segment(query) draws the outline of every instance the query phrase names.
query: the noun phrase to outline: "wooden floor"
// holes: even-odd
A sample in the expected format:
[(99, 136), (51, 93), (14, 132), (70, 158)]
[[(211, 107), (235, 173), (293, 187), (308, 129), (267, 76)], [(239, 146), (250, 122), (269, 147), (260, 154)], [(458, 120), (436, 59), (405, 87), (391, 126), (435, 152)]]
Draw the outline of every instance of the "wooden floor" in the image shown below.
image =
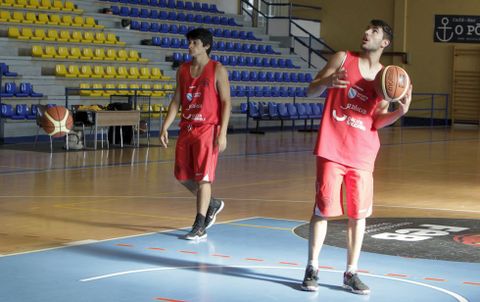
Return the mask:
[[(50, 155), (47, 146), (41, 146), (39, 151), (34, 150), (31, 144), (19, 145), (4, 145), (0, 150), (0, 181), (1, 185), (0, 208), (0, 255), (60, 246), (75, 241), (93, 239), (97, 240), (190, 226), (195, 214), (195, 199), (173, 178), (173, 164), (174, 146), (164, 149), (157, 146), (106, 150), (62, 152), (60, 147)], [(479, 129), (409, 129), (389, 128), (381, 131), (382, 148), (377, 161), (375, 176), (375, 198), (374, 217), (411, 217), (480, 218), (480, 133)], [(283, 132), (270, 132), (265, 135), (245, 134), (230, 134), (228, 149), (220, 158), (213, 194), (226, 200), (226, 207), (217, 220), (222, 221), (255, 216), (308, 220), (313, 206), (315, 169), (315, 159), (312, 152), (317, 133)]]

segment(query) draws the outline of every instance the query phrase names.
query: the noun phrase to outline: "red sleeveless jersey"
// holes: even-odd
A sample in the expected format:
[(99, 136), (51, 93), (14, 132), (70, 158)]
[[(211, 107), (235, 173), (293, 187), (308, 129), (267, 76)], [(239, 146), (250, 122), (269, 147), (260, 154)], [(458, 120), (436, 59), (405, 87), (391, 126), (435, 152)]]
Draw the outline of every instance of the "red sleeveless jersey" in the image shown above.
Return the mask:
[(351, 83), (345, 88), (330, 88), (328, 94), (325, 104), (324, 113), (317, 139), (314, 154), (332, 161), (351, 167), (368, 171), (373, 171), (375, 161), (380, 145), (377, 129), (373, 129), (373, 124), (375, 112), (377, 105), (383, 99), (376, 94), (374, 87), (374, 81), (369, 81), (363, 78), (359, 69), (359, 57), (358, 53), (347, 52), (347, 56), (343, 65), (347, 73), (347, 80)]
[(179, 76), (180, 78), (181, 108), (181, 120), (180, 125), (181, 127), (189, 125), (203, 125), (207, 124), (218, 125), (220, 121), (221, 110), (219, 94), (218, 94), (215, 83), (216, 82), (215, 71), (218, 62), (213, 60), (209, 60), (199, 77), (193, 78), (190, 72), (191, 62), (185, 63), (180, 66)]

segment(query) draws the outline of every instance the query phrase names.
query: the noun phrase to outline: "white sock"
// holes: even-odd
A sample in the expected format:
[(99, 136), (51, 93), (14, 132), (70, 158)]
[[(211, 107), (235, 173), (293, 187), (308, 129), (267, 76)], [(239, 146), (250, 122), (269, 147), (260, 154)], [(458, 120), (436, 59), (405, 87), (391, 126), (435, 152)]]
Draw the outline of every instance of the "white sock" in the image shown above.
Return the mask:
[(318, 260), (310, 260), (309, 262), (308, 260), (308, 265), (312, 265), (315, 269), (318, 269)]
[(347, 268), (346, 272), (348, 273), (355, 274), (357, 270), (357, 267), (356, 266), (348, 265), (347, 264)]

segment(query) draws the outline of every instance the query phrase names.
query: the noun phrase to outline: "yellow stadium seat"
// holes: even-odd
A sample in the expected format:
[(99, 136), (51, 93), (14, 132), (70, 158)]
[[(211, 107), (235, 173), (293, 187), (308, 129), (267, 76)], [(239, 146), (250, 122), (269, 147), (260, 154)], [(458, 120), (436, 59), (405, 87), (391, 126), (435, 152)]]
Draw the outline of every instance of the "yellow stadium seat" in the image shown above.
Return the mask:
[(104, 94), (108, 96), (115, 94), (116, 94), (116, 90), (114, 89), (116, 89), (115, 84), (110, 83), (105, 85), (105, 89)]
[(39, 13), (37, 18), (37, 22), (35, 23), (40, 24), (49, 24), (49, 18), (48, 14), (44, 13)]
[(35, 13), (31, 12), (26, 12), (25, 15), (25, 20), (24, 18), (23, 23), (28, 24), (37, 23), (37, 17)]
[(80, 48), (76, 47), (72, 47), (70, 50), (68, 58), (75, 59), (79, 59), (81, 56), (81, 52)]
[(155, 97), (163, 97), (165, 96), (165, 92), (163, 90), (163, 85), (161, 84), (154, 84), (153, 87), (154, 91), (152, 92), (152, 96)]
[(131, 95), (135, 95), (133, 94), (138, 93), (139, 88), (140, 90), (140, 85), (138, 84), (130, 84), (129, 87), (130, 90), (128, 94)]
[(114, 49), (108, 48), (106, 54), (106, 58), (104, 59), (109, 60), (116, 60), (116, 50)]
[(20, 11), (14, 11), (11, 20), (10, 18), (10, 22), (12, 22), (19, 23), (24, 22), (24, 13)]
[(83, 96), (90, 96), (91, 92), (91, 90), (82, 90), (82, 88), (85, 89), (90, 89), (91, 87), (89, 83), (81, 83), (80, 86), (81, 90), (80, 88), (80, 95)]
[(92, 91), (91, 96), (103, 96), (104, 94), (103, 85), (100, 83), (95, 83), (92, 85), (92, 89), (97, 89)]
[(79, 31), (73, 31), (70, 38), (70, 42), (78, 42), (82, 41), (83, 37), (81, 32)]
[(46, 46), (45, 48), (44, 55), (43, 53), (42, 58), (53, 58), (57, 56), (56, 50), (54, 46)]
[(94, 78), (103, 78), (105, 74), (104, 67), (105, 66), (99, 65), (95, 65), (93, 69), (93, 71), (91, 77)]
[(152, 117), (155, 118), (159, 118), (161, 114), (162, 110), (162, 105), (160, 104), (153, 104), (152, 107), (152, 113), (153, 111)]
[(105, 69), (105, 73), (104, 77), (107, 78), (112, 78), (116, 77), (116, 70), (114, 66), (107, 66)]
[(34, 30), (34, 34), (31, 39), (34, 40), (45, 40), (46, 36), (45, 30), (41, 28), (37, 28)]
[(9, 22), (11, 20), (11, 16), (10, 11), (6, 11), (2, 10), (1, 12), (0, 10), (0, 22)]
[(93, 59), (96, 60), (104, 60), (105, 58), (105, 52), (103, 48), (95, 48), (94, 51), (94, 55)]
[(115, 34), (111, 33), (107, 33), (106, 42), (104, 43), (109, 44), (118, 44), (117, 38)]
[(128, 78), (129, 75), (128, 74), (127, 68), (124, 66), (119, 66), (117, 69), (116, 78), (120, 78), (125, 79), (123, 78)]
[(11, 7), (12, 6), (15, 4), (15, 0), (4, 0), (2, 1), (1, 2), (1, 6)]
[(117, 93), (121, 95), (123, 95), (128, 94), (128, 90), (127, 92), (128, 87), (127, 84), (124, 84), (122, 83), (117, 85)]
[(84, 23), (84, 18), (81, 16), (75, 16), (73, 20), (73, 26), (82, 27)]
[(38, 0), (29, 0), (27, 3), (26, 7), (29, 8), (34, 9), (38, 9), (40, 6), (40, 4)]
[(62, 1), (58, 0), (54, 0), (52, 4), (52, 8), (50, 9), (55, 10), (64, 10), (64, 5)]
[(61, 20), (60, 15), (56, 14), (52, 14), (49, 16), (49, 20), (48, 24), (55, 25), (57, 25), (61, 23)]
[(150, 96), (152, 95), (151, 86), (150, 84), (141, 84), (141, 89), (143, 90), (138, 93), (141, 95)]
[(8, 36), (9, 38), (13, 38), (18, 39), (20, 35), (20, 33), (19, 28), (15, 27), (9, 27), (8, 30)]
[(97, 44), (101, 44), (105, 43), (106, 37), (105, 39), (105, 34), (102, 32), (98, 32), (95, 34), (95, 38), (93, 42)]
[(27, 1), (25, 0), (15, 0), (13, 6), (16, 7), (21, 8), (25, 8), (27, 4)]
[(67, 30), (61, 30), (58, 38), (56, 39), (61, 42), (66, 42), (70, 40), (70, 32)]
[(59, 48), (58, 46), (57, 56), (55, 57), (59, 58), (64, 59), (68, 57), (69, 55), (69, 51), (67, 47), (61, 46)]
[(141, 67), (140, 70), (140, 79), (149, 79), (151, 76), (150, 72), (150, 68), (148, 67)]
[(172, 93), (174, 92), (174, 88), (172, 84), (165, 84), (164, 87), (165, 92), (168, 94)]
[(84, 22), (83, 26), (89, 28), (93, 28), (97, 27), (97, 25), (94, 18), (92, 17), (86, 17), (84, 21)]
[(33, 33), (31, 28), (25, 27), (21, 29), (21, 33), (19, 37), (18, 38), (23, 40), (27, 40), (32, 38), (33, 37)]
[(44, 9), (48, 9), (52, 8), (52, 4), (50, 0), (41, 0), (40, 7), (40, 8)]
[(93, 33), (91, 32), (84, 32), (84, 34), (82, 42), (87, 43), (92, 43), (94, 39)]
[(54, 29), (50, 29), (47, 31), (47, 35), (45, 39), (47, 41), (54, 41), (58, 40), (59, 36), (58, 31)]
[(73, 26), (74, 24), (73, 25), (73, 20), (71, 15), (62, 15), (60, 25), (67, 26)]
[(65, 1), (64, 6), (64, 10), (68, 10), (77, 12), (78, 13), (83, 13), (83, 9), (81, 9), (77, 8), (73, 2), (69, 1)]
[(55, 75), (57, 76), (66, 77), (67, 71), (65, 65), (61, 64), (57, 64), (55, 68)]
[(87, 47), (82, 49), (82, 54), (80, 58), (83, 60), (89, 60), (93, 59), (93, 50), (91, 48)]
[(128, 60), (131, 61), (148, 62), (148, 59), (145, 59), (141, 58), (137, 50), (130, 50), (128, 53)]
[(83, 65), (80, 67), (80, 71), (79, 76), (81, 78), (86, 78), (91, 77), (92, 73), (93, 73), (90, 65)]
[(152, 67), (151, 70), (150, 74), (151, 78), (152, 79), (161, 80), (163, 75), (162, 74), (161, 70), (159, 69), (161, 68), (156, 67)]
[(67, 69), (66, 77), (72, 78), (73, 77), (78, 77), (80, 73), (78, 65), (69, 65)]
[(128, 59), (128, 54), (126, 50), (122, 49), (120, 49), (119, 51), (118, 49), (117, 56), (117, 60), (122, 61), (124, 61)]
[(128, 78), (131, 79), (136, 79), (140, 78), (140, 75), (138, 67), (134, 66), (133, 66), (128, 69)]
[(32, 53), (33, 57), (42, 57), (43, 53), (43, 49), (42, 47), (38, 45), (34, 45), (33, 47), (32, 45)]

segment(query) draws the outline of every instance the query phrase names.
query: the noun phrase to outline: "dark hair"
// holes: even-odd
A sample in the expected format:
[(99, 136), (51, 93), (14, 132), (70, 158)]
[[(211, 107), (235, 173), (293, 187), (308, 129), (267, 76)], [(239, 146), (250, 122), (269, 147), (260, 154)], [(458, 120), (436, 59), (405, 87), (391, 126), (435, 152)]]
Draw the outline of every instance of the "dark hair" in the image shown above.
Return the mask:
[(370, 24), (376, 27), (382, 28), (384, 35), (384, 37), (382, 38), (389, 40), (391, 43), (393, 39), (393, 31), (389, 24), (388, 25), (385, 21), (377, 19), (374, 19), (370, 21)]
[(213, 37), (212, 33), (208, 30), (204, 28), (196, 28), (186, 33), (185, 37), (189, 40), (194, 40), (198, 39), (201, 40), (204, 46), (210, 46), (207, 50), (207, 55), (209, 55), (211, 51), (213, 43)]
[(122, 19), (121, 21), (121, 25), (124, 29), (125, 28), (131, 25), (131, 21), (128, 19)]

